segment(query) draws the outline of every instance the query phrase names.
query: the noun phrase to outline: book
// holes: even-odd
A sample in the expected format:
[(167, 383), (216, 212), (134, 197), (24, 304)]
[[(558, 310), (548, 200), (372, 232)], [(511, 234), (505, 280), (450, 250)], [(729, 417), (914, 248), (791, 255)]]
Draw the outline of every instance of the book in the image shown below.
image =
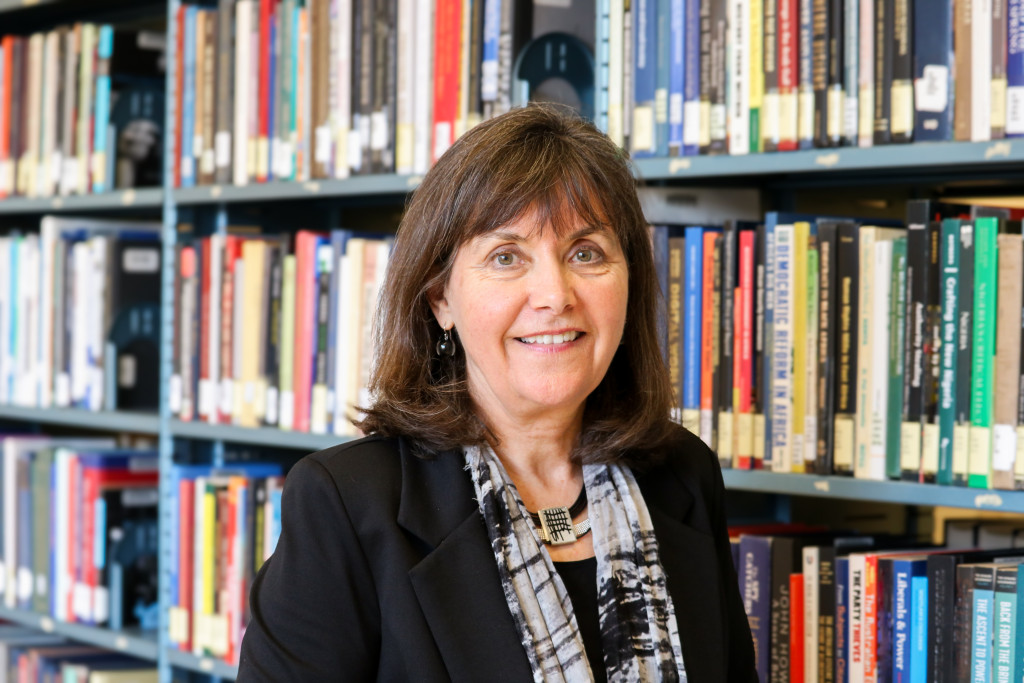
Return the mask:
[(997, 240), (998, 218), (977, 218), (975, 222), (974, 301), (971, 365), (970, 434), (969, 463), (969, 483), (971, 487), (990, 488), (992, 481), (993, 360), (995, 354), (997, 263)]
[(1024, 277), (1024, 243), (1019, 235), (1001, 233), (997, 238), (998, 259), (997, 292), (997, 319), (995, 327), (995, 350), (994, 367), (998, 369), (993, 378), (994, 397), (992, 411), (992, 486), (1001, 489), (1013, 489), (1015, 465), (1017, 453), (1017, 437), (1021, 344), (1022, 281)]

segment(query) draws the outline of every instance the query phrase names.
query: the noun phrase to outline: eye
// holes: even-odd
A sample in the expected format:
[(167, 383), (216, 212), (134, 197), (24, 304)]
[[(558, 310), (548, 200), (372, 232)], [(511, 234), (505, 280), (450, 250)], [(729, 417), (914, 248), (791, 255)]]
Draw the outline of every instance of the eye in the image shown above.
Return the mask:
[(500, 252), (494, 256), (494, 261), (500, 266), (510, 266), (514, 265), (515, 261), (515, 255), (510, 252)]
[(574, 260), (581, 263), (592, 263), (598, 259), (598, 255), (595, 250), (589, 247), (575, 249), (573, 256)]

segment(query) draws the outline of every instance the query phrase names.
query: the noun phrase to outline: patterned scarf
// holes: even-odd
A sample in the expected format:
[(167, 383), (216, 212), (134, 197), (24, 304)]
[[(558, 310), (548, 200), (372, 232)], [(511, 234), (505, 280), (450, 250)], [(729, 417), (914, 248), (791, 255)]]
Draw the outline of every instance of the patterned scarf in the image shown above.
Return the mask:
[[(585, 465), (583, 471), (597, 564), (597, 598), (603, 657), (609, 681), (664, 681), (687, 682), (674, 608), (659, 559), (652, 520), (631, 470), (617, 465)], [(465, 448), (466, 465), (472, 474), (479, 507), (486, 523), (506, 599), (537, 682), (594, 680), (568, 593), (547, 552), (543, 552), (537, 531), (516, 488), (491, 448)]]

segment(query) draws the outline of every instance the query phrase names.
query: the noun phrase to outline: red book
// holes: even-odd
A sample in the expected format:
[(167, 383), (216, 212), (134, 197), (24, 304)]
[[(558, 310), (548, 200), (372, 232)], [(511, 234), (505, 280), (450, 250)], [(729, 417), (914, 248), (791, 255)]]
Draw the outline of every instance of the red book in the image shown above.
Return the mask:
[(714, 249), (719, 233), (714, 231), (704, 232), (703, 250), (702, 317), (701, 385), (700, 416), (700, 437), (710, 445), (711, 441), (713, 402), (712, 386), (713, 382), (713, 364), (712, 351), (713, 321)]
[(181, 187), (181, 164), (183, 144), (182, 136), (183, 128), (184, 92), (184, 65), (186, 22), (187, 5), (183, 4), (178, 8), (176, 20), (176, 40), (175, 87), (176, 96), (174, 100), (175, 110), (175, 130), (173, 167), (173, 187)]
[(435, 27), (434, 98), (432, 162), (436, 162), (455, 140), (455, 127), (458, 114), (458, 104), (460, 84), (460, 56), (462, 20), (461, 16), (462, 0), (436, 0)]
[(5, 76), (0, 82), (0, 198), (6, 197), (9, 193), (5, 186), (10, 175), (7, 171), (10, 160), (10, 147), (11, 75), (13, 68), (14, 36), (3, 36), (0, 46), (0, 70)]
[(789, 649), (790, 681), (797, 682), (804, 682), (804, 600), (803, 577), (802, 573), (794, 573), (790, 575)]
[(180, 512), (179, 529), (178, 590), (178, 607), (187, 611), (187, 617), (184, 621), (183, 639), (178, 644), (179, 650), (192, 652), (193, 595), (194, 587), (193, 581), (195, 505), (195, 483), (194, 479), (182, 478), (179, 483), (179, 508)]
[[(235, 273), (237, 260), (241, 258), (243, 238), (235, 235), (227, 235), (224, 239), (224, 248), (222, 268), (220, 326), (220, 378), (227, 381), (222, 383), (221, 391), (226, 394), (241, 389), (234, 386), (234, 325)], [(219, 421), (228, 424), (232, 423), (233, 407), (233, 398), (224, 396), (218, 407)], [(231, 387), (229, 392), (227, 387)]]
[[(790, 116), (795, 120), (797, 116), (798, 68), (798, 34), (799, 20), (796, 0), (778, 0), (777, 10), (778, 18), (778, 45), (779, 55), (777, 64), (779, 84), (780, 110), (780, 119)], [(788, 125), (785, 120), (780, 120), (780, 137), (778, 151), (787, 151), (796, 150), (798, 146), (796, 136), (791, 138), (785, 136), (786, 131), (796, 131), (796, 125)], [(786, 105), (787, 99), (794, 104), (790, 107)]]
[(259, 0), (259, 54), (258, 103), (257, 133), (258, 137), (257, 158), (261, 160), (256, 165), (258, 182), (263, 182), (267, 180), (267, 165), (261, 161), (266, 154), (269, 138), (270, 66), (270, 52), (273, 48), (270, 39), (270, 31), (276, 0)]
[(296, 431), (308, 432), (310, 428), (314, 335), (316, 328), (315, 312), (316, 296), (316, 252), (318, 244), (327, 237), (324, 233), (305, 230), (300, 230), (296, 235), (295, 247), (296, 263), (295, 308), (295, 337), (293, 383), (294, 405), (294, 427)]
[[(735, 310), (737, 315), (734, 336), (736, 347), (733, 355), (735, 366), (733, 375), (737, 390), (734, 402), (734, 412), (738, 415), (748, 415), (752, 412), (753, 377), (754, 315), (754, 257), (755, 235), (754, 230), (740, 230), (739, 235), (739, 268)], [(738, 436), (738, 459), (737, 466), (742, 469), (751, 469), (753, 465), (753, 454), (747, 446), (752, 444), (753, 438), (745, 439), (740, 430), (736, 429)]]

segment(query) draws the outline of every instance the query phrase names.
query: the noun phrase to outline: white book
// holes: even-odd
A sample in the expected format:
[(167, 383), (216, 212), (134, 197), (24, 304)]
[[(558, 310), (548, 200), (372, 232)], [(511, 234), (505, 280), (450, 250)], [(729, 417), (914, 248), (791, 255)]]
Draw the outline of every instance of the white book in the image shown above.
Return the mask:
[[(10, 391), (11, 383), (9, 375), (10, 363), (9, 357), (10, 349), (10, 330), (12, 317), (13, 297), (11, 290), (9, 277), (0, 277), (0, 405), (10, 403)], [(9, 273), (13, 263), (12, 249), (13, 238), (0, 235), (0, 271)]]
[[(608, 128), (607, 133), (612, 142), (621, 148), (624, 144), (623, 110), (624, 106), (623, 86), (624, 30), (623, 24), (624, 16), (624, 0), (610, 0), (609, 7), (608, 70), (609, 74), (608, 87)], [(684, 114), (684, 126), (687, 119)]]
[(853, 683), (863, 683), (865, 674), (864, 647), (863, 609), (864, 605), (864, 582), (866, 558), (865, 553), (854, 553), (849, 555), (848, 633), (847, 637), (848, 647), (848, 682)]
[(434, 2), (416, 2), (416, 11), (415, 59), (416, 63), (414, 87), (414, 149), (413, 172), (417, 174), (425, 174), (430, 166), (434, 74), (433, 76)]
[(57, 92), (56, 88), (60, 64), (58, 59), (60, 36), (57, 31), (51, 31), (45, 34), (44, 43), (44, 75), (42, 105), (43, 110), (40, 153), (36, 171), (37, 195), (42, 196), (51, 196), (55, 194), (57, 177), (54, 172), (54, 157), (56, 133), (60, 118), (60, 114), (57, 109)]
[(234, 185), (247, 185), (249, 177), (249, 143), (249, 133), (248, 124), (250, 116), (249, 107), (251, 99), (250, 92), (254, 84), (250, 79), (249, 74), (253, 58), (251, 37), (255, 7), (254, 0), (239, 0), (235, 6), (236, 18), (234, 93), (233, 158), (232, 164), (233, 180)]
[(804, 665), (805, 683), (818, 683), (818, 671), (819, 605), (820, 575), (819, 571), (820, 553), (820, 546), (807, 546), (803, 548), (804, 625)]
[(749, 153), (750, 69), (749, 49), (750, 13), (744, 0), (728, 0), (727, 17), (726, 59), (729, 66), (726, 70), (727, 80), (728, 140), (730, 155), (744, 155)]
[(208, 562), (211, 567), (215, 559), (207, 553), (213, 544), (213, 539), (208, 537), (205, 520), (206, 514), (205, 493), (208, 476), (198, 476), (195, 480), (194, 490), (193, 579), (192, 613), (192, 643), (193, 653), (200, 656), (206, 654), (205, 649), (207, 647), (208, 633), (206, 614), (204, 610), (204, 594), (207, 589), (204, 570)]
[(26, 135), (24, 152), (18, 165), (19, 185), (22, 193), (30, 197), (37, 197), (39, 189), (36, 176), (36, 170), (39, 164), (41, 124), (43, 113), (43, 92), (45, 35), (37, 32), (29, 38), (28, 93), (28, 109), (27, 130), (22, 133)]
[[(332, 114), (335, 125), (334, 141), (335, 145), (334, 164), (334, 173), (336, 178), (345, 178), (349, 176), (350, 169), (348, 161), (349, 152), (348, 147), (352, 124), (351, 100), (352, 56), (352, 0), (335, 0), (337, 13), (333, 26), (334, 30), (331, 37), (332, 47), (336, 47), (336, 71), (335, 84), (337, 101)], [(402, 44), (399, 40), (398, 49), (402, 51)], [(401, 22), (401, 10), (398, 21)]]
[(794, 240), (795, 232), (793, 225), (779, 225), (775, 227), (774, 262), (774, 305), (771, 408), (772, 412), (771, 452), (772, 470), (779, 472), (791, 472), (793, 468), (792, 437), (793, 432), (792, 397), (792, 367), (794, 298), (793, 293), (794, 282), (793, 261), (795, 250)]
[(22, 358), (19, 386), (21, 393), (18, 403), (32, 407), (43, 407), (39, 402), (39, 377), (38, 366), (43, 344), (40, 337), (41, 312), (40, 307), (40, 255), (39, 236), (31, 233), (22, 240), (21, 292), (24, 305), (21, 312), (20, 329), (22, 333), (22, 342), (19, 347)]
[[(240, 258), (235, 262), (233, 278), (234, 284), (232, 295), (233, 299), (232, 334), (232, 369), (231, 424), (237, 424), (243, 411), (244, 391), (244, 374), (242, 364), (244, 339), (247, 335), (247, 322), (245, 318), (244, 300), (245, 288), (242, 284), (245, 280), (246, 264), (244, 259)], [(249, 334), (255, 333), (249, 330)]]
[(397, 11), (397, 47), (398, 55), (396, 80), (397, 84), (396, 91), (395, 170), (398, 175), (412, 174), (413, 170), (414, 152), (414, 111), (416, 56), (415, 3), (411, 0), (398, 0)]
[[(869, 147), (873, 145), (874, 127), (874, 68), (860, 68), (859, 73), (859, 110), (858, 143), (859, 147)], [(865, 0), (860, 3), (860, 20), (859, 29), (860, 37), (859, 64), (873, 66), (875, 62), (874, 53), (874, 2)]]
[(885, 480), (886, 442), (888, 422), (889, 366), (889, 318), (893, 248), (892, 240), (883, 240), (875, 243), (875, 265), (874, 298), (869, 312), (872, 318), (871, 327), (872, 335), (870, 352), (871, 356), (870, 401), (870, 445), (867, 471), (863, 473), (866, 478), (874, 480)]
[(109, 242), (111, 238), (105, 235), (96, 235), (89, 239), (89, 288), (86, 302), (87, 314), (87, 352), (86, 381), (87, 387), (86, 406), (88, 410), (99, 411), (104, 404), (104, 394), (106, 387), (104, 378), (105, 366), (106, 332), (104, 325), (107, 315), (106, 307), (107, 293), (106, 283), (107, 278)]
[(991, 110), (992, 64), (992, 0), (972, 0), (971, 9), (971, 69), (972, 73), (971, 84), (971, 141), (988, 141), (991, 137)]
[(71, 253), (72, 271), (69, 275), (75, 281), (76, 304), (73, 308), (70, 333), (70, 360), (69, 367), (71, 394), (71, 405), (75, 407), (83, 407), (87, 392), (88, 342), (88, 306), (77, 300), (78, 296), (85, 298), (91, 296), (90, 275), (89, 263), (90, 259), (90, 247), (87, 241), (78, 241), (73, 244)]

